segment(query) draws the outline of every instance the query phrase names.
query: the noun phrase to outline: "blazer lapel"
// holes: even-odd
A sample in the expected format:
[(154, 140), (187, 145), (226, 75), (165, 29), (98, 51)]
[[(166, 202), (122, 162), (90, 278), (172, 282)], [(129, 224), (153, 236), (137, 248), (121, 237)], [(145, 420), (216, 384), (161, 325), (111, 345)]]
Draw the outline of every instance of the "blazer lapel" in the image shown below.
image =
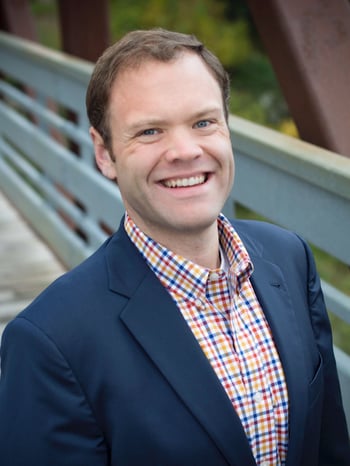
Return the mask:
[[(121, 315), (121, 319), (184, 403), (207, 432), (229, 464), (235, 466), (256, 466), (255, 461), (241, 423), (215, 373), (177, 307), (168, 293), (145, 263), (141, 256), (124, 233), (120, 229), (118, 233), (119, 239), (113, 243), (113, 254), (109, 257), (110, 285), (114, 291), (129, 296), (129, 300)], [(123, 268), (117, 264), (123, 264)]]
[(289, 397), (289, 442), (287, 458), (287, 465), (293, 465), (298, 464), (298, 452), (302, 450), (303, 432), (308, 405), (308, 394), (304, 384), (299, 380), (306, 380), (306, 375), (302, 343), (287, 285), (280, 269), (275, 264), (265, 261), (260, 257), (251, 254), (251, 258), (254, 264), (254, 272), (252, 276), (252, 284), (270, 326), (283, 366), (287, 384)]

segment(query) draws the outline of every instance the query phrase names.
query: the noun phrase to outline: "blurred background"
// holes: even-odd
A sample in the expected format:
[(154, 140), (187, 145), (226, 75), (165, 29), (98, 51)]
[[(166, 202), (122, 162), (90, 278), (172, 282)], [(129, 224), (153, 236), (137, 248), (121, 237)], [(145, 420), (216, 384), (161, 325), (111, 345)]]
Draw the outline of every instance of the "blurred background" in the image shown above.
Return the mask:
[[(263, 125), (271, 127), (293, 136), (297, 136), (297, 130), (289, 111), (268, 57), (264, 50), (246, 1), (242, 0), (148, 0), (110, 0), (106, 6), (103, 1), (98, 3), (101, 16), (106, 15), (109, 43), (113, 42), (129, 31), (135, 29), (148, 29), (154, 27), (161, 27), (195, 35), (218, 56), (231, 76), (232, 87), (231, 112)], [(63, 2), (52, 0), (32, 0), (30, 6), (37, 37), (40, 43), (56, 49), (65, 50), (60, 20), (65, 14)], [(83, 28), (81, 10), (77, 9), (77, 17), (69, 19), (76, 22), (76, 28)], [(95, 32), (90, 29), (88, 33), (97, 43), (100, 38), (94, 37)]]
[[(161, 27), (195, 35), (220, 58), (231, 78), (231, 113), (296, 138), (302, 139), (350, 158), (350, 139), (348, 135), (350, 124), (350, 106), (348, 100), (348, 84), (350, 80), (350, 4), (348, 0), (193, 0), (0, 0), (0, 29), (37, 42), (43, 45), (94, 62), (107, 46), (131, 30)], [(313, 247), (321, 277), (350, 296), (350, 271), (348, 265)], [(331, 314), (336, 343), (350, 355), (350, 326)], [(257, 214), (240, 206), (236, 216), (260, 218)]]

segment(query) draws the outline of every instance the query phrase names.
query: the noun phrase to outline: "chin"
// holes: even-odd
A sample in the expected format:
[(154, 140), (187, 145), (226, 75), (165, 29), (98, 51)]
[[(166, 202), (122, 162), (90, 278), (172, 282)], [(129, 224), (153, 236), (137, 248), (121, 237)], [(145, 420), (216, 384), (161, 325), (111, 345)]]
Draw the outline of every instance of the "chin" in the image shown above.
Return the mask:
[(178, 223), (174, 217), (172, 219), (172, 223), (177, 225), (177, 229), (183, 230), (183, 231), (199, 233), (211, 227), (217, 220), (218, 214), (209, 215), (205, 216), (200, 216), (193, 214), (184, 220), (184, 217), (178, 219)]

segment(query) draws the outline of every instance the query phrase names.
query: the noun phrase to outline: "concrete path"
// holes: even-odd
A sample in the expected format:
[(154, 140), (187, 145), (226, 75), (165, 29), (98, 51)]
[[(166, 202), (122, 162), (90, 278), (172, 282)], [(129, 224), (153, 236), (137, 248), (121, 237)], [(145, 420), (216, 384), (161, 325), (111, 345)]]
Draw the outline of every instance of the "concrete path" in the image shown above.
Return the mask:
[(25, 221), (0, 191), (0, 337), (7, 322), (30, 303), (46, 286), (63, 273), (65, 269), (48, 247), (31, 229)]

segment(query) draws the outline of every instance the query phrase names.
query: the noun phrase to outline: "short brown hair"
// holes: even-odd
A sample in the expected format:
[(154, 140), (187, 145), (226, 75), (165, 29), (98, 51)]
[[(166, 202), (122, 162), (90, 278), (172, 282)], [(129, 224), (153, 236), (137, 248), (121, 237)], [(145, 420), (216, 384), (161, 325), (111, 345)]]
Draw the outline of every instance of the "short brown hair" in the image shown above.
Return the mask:
[(101, 135), (107, 148), (111, 150), (111, 136), (108, 121), (109, 99), (112, 86), (119, 72), (128, 68), (135, 68), (147, 60), (170, 61), (186, 50), (199, 55), (218, 83), (222, 92), (223, 102), (226, 119), (228, 118), (229, 86), (229, 77), (218, 58), (203, 45), (195, 36), (157, 28), (149, 30), (138, 30), (127, 33), (123, 38), (105, 50), (97, 62), (91, 77), (86, 96), (86, 102), (87, 112), (90, 123)]

